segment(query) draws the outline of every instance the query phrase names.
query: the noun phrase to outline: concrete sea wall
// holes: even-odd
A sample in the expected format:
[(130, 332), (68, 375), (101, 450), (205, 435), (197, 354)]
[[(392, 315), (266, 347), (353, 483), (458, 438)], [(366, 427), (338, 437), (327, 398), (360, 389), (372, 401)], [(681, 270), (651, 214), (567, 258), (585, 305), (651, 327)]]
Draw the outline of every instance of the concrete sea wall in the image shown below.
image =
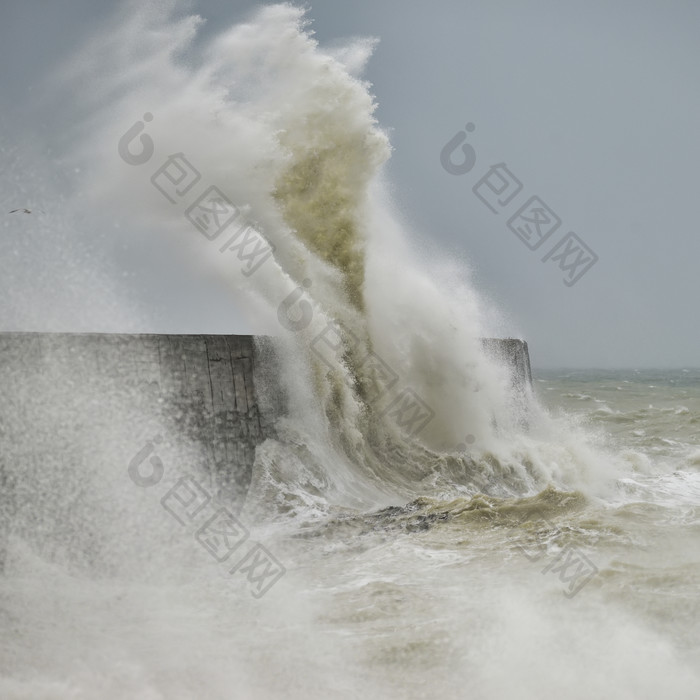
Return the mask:
[(511, 368), (511, 374), (514, 386), (518, 392), (522, 393), (532, 386), (532, 376), (528, 345), (526, 341), (518, 339), (483, 338), (482, 343), (485, 351)]
[[(269, 339), (232, 335), (203, 335), (0, 333), (0, 520), (9, 518), (10, 508), (37, 508), (37, 493), (23, 493), (22, 484), (28, 474), (48, 492), (58, 479), (74, 479), (76, 495), (94, 475), (103, 471), (94, 462), (126, 466), (140, 447), (160, 433), (166, 436), (160, 449), (180, 471), (201, 474), (213, 491), (224, 497), (234, 510), (242, 504), (250, 484), (256, 446), (273, 433), (275, 418), (285, 408), (275, 377), (279, 375)], [(522, 391), (531, 381), (527, 344), (517, 339), (484, 339), (485, 350), (511, 365), (514, 385)], [(47, 501), (41, 508), (70, 507)]]
[(275, 359), (267, 341), (250, 336), (0, 333), (0, 509), (7, 517), (9, 493), (16, 504), (23, 473), (50, 482), (50, 473), (88, 475), (75, 487), (78, 492), (91, 473), (99, 471), (94, 461), (127, 465), (140, 446), (160, 432), (167, 437), (162, 448), (180, 471), (208, 475), (210, 485), (236, 507), (245, 498), (251, 477), (256, 445), (273, 433), (274, 409), (260, 410), (259, 387)]

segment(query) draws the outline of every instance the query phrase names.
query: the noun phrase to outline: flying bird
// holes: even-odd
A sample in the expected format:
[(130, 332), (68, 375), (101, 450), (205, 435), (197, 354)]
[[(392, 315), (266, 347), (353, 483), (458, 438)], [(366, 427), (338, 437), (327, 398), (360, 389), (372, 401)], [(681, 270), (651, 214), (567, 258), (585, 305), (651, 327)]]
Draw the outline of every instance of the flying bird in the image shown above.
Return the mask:
[(21, 209), (16, 209), (9, 212), (10, 213), (22, 212), (23, 213), (28, 214), (32, 213), (31, 210), (30, 210), (26, 208), (19, 208)]

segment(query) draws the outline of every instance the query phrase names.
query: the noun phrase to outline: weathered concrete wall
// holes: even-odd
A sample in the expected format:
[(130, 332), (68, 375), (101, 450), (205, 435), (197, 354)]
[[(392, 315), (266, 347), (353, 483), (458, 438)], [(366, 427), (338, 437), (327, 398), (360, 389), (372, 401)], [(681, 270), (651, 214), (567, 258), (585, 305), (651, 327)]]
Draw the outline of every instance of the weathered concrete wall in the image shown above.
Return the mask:
[[(209, 476), (209, 484), (236, 509), (245, 498), (251, 479), (256, 446), (273, 433), (274, 415), (283, 411), (274, 356), (268, 339), (251, 336), (0, 333), (0, 485), (30, 465), (37, 471), (66, 470), (66, 465), (86, 465), (95, 459), (126, 464), (145, 441), (164, 430), (170, 437), (170, 456), (181, 468)], [(484, 347), (513, 368), (513, 382), (521, 391), (532, 382), (527, 344), (517, 339), (484, 339)]]
[[(159, 455), (173, 470), (169, 479), (192, 473), (235, 512), (240, 510), (250, 486), (256, 446), (274, 433), (274, 418), (285, 410), (275, 355), (268, 339), (249, 336), (0, 333), (0, 571), (2, 567), (4, 537), (20, 523), (40, 540), (49, 527), (52, 538), (74, 543), (77, 551), (95, 550), (91, 528), (73, 526), (75, 509), (100, 508), (100, 499), (132, 499), (134, 487), (125, 475), (127, 466), (148, 442), (157, 438)], [(524, 397), (531, 380), (527, 343), (513, 339), (483, 339), (485, 349), (510, 365), (517, 393)]]
[(250, 483), (256, 447), (272, 431), (272, 418), (262, 415), (254, 382), (255, 365), (266, 352), (264, 338), (257, 343), (252, 336), (1, 333), (0, 344), (0, 472), (17, 474), (17, 462), (50, 465), (75, 463), (98, 458), (107, 459), (108, 444), (111, 456), (123, 448), (126, 457), (151, 434), (141, 432), (147, 424), (153, 424), (152, 432), (167, 430), (181, 447), (188, 446), (186, 467), (208, 472), (221, 496), (223, 491), (229, 501), (241, 504)]
[(510, 339), (486, 338), (481, 340), (487, 353), (493, 356), (511, 368), (514, 385), (517, 391), (522, 392), (526, 389), (532, 387), (532, 377), (528, 346), (525, 341), (518, 339)]

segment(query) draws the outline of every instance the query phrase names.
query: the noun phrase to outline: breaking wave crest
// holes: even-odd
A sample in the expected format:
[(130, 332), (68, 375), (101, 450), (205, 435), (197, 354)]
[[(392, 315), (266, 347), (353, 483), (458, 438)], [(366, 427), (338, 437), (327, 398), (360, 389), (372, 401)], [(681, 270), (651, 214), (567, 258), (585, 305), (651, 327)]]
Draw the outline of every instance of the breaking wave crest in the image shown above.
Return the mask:
[[(422, 495), (534, 493), (550, 483), (580, 489), (602, 480), (610, 462), (575, 425), (548, 416), (531, 397), (514, 396), (509, 370), (484, 353), (480, 339), (492, 333), (497, 321), (492, 308), (470, 285), (468, 268), (446, 261), (438, 251), (418, 251), (388, 195), (382, 167), (391, 154), (387, 135), (376, 122), (370, 86), (360, 78), (375, 42), (365, 38), (328, 50), (318, 45), (302, 10), (287, 4), (269, 6), (216, 36), (198, 37), (202, 19), (181, 14), (176, 3), (159, 10), (128, 4), (120, 25), (86, 47), (62, 73), (62, 86), (94, 85), (89, 101), (82, 98), (80, 165), (85, 178), (81, 188), (107, 208), (116, 203), (121, 218), (127, 203), (133, 220), (147, 221), (149, 234), (161, 236), (196, 266), (226, 285), (233, 306), (247, 310), (252, 325), (275, 336), (287, 403), (286, 416), (277, 422), (278, 439), (259, 448), (256, 490), (284, 490), (296, 505), (386, 505)], [(274, 249), (274, 255), (250, 275), (236, 267), (217, 244), (198, 234), (174, 204), (149, 184), (149, 176), (172, 154), (184, 155), (206, 181), (223, 191)], [(116, 143), (140, 117), (156, 153), (148, 166), (135, 167), (116, 155)], [(415, 402), (415, 421), (401, 424), (395, 409), (407, 401)]]

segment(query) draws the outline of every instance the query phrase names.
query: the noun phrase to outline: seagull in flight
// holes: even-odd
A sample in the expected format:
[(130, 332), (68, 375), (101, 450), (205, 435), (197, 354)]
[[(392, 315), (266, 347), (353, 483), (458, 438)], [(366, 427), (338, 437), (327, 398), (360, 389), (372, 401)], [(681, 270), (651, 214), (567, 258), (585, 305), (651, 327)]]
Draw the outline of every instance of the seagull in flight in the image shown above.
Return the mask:
[(26, 208), (20, 208), (11, 211), (8, 213), (12, 213), (21, 212), (26, 214), (30, 214), (32, 213), (30, 209)]

